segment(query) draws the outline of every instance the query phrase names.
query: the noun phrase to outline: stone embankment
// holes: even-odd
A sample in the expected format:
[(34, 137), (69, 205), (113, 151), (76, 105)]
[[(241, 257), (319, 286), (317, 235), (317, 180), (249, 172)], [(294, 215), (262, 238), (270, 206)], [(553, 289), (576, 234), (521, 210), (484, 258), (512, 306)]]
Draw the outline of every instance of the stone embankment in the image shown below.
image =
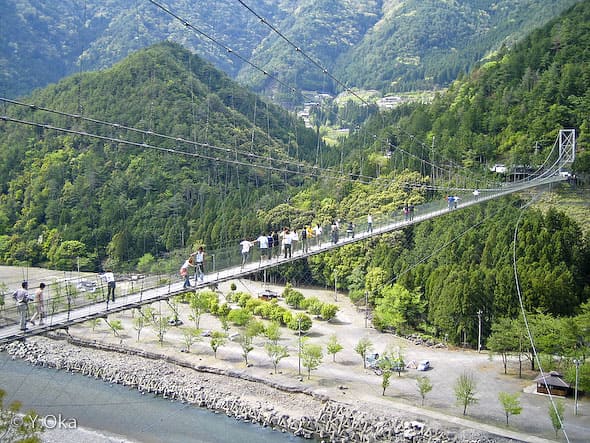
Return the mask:
[(329, 399), (301, 386), (287, 386), (239, 372), (204, 366), (193, 366), (184, 361), (161, 355), (130, 348), (94, 342), (77, 340), (75, 344), (41, 338), (35, 338), (24, 343), (17, 342), (6, 345), (0, 349), (15, 358), (23, 359), (34, 365), (64, 370), (135, 388), (141, 392), (156, 395), (201, 407), (247, 422), (251, 422), (306, 438), (334, 442), (493, 442), (500, 441), (490, 436), (458, 434), (430, 426), (421, 421), (390, 415), (381, 415), (359, 411), (352, 407)]

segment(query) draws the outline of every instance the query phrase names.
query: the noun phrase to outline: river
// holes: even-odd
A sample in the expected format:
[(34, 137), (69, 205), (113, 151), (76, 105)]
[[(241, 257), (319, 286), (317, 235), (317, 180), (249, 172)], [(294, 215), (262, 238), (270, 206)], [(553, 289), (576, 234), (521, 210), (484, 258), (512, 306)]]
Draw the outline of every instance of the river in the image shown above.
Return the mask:
[(142, 395), (137, 390), (114, 384), (110, 384), (82, 375), (33, 366), (0, 352), (0, 388), (7, 392), (4, 401), (5, 406), (15, 400), (22, 402), (22, 411), (33, 409), (51, 430), (42, 434), (43, 441), (66, 443), (138, 442), (153, 443), (161, 442), (174, 443), (198, 442), (207, 443), (236, 442), (244, 443), (275, 442), (297, 442), (299, 438), (256, 425), (239, 422), (229, 417), (175, 401), (171, 401), (148, 394)]

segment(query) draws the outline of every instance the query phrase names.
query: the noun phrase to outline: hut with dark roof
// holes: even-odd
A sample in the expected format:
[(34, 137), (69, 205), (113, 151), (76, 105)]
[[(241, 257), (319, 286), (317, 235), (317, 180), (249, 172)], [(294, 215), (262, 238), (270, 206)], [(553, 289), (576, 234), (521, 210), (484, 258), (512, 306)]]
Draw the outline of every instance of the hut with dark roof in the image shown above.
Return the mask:
[(542, 374), (535, 378), (537, 386), (536, 392), (539, 393), (549, 394), (566, 397), (570, 390), (570, 385), (565, 381), (563, 379), (561, 374), (555, 371), (552, 371), (548, 373)]

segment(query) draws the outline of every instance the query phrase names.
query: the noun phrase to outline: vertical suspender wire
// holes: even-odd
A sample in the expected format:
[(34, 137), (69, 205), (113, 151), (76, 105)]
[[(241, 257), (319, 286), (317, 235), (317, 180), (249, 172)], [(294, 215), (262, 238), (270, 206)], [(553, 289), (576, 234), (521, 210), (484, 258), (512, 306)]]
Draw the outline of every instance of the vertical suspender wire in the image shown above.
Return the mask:
[[(272, 141), (270, 123), (270, 117), (269, 104), (267, 100), (266, 105), (267, 135), (268, 163), (268, 167), (272, 167), (273, 163), (272, 154), (272, 145), (273, 147)], [(271, 190), (275, 191), (274, 190), (272, 178), (272, 172), (269, 168), (267, 171), (267, 181), (270, 186)]]
[[(81, 91), (82, 87), (81, 82), (82, 82), (83, 62), (83, 57), (81, 52), (78, 59), (78, 75), (77, 84), (78, 88), (77, 95), (77, 110), (78, 114), (83, 115), (83, 107), (81, 99)], [(82, 26), (86, 26), (86, 19), (87, 7), (86, 0), (84, 0), (83, 5)], [(80, 28), (78, 28), (78, 41), (83, 43), (84, 39), (80, 36)]]
[[(243, 205), (241, 188), (240, 173), (239, 165), (237, 162), (235, 166), (236, 181), (236, 185), (238, 193), (238, 195), (240, 203), (240, 210), (244, 209)], [(248, 100), (248, 96), (246, 96), (244, 100)], [(237, 151), (236, 153), (236, 159), (237, 157)]]
[(567, 442), (569, 443), (569, 439), (563, 425), (562, 418), (558, 412), (556, 404), (547, 383), (540, 359), (539, 359), (534, 340), (528, 321), (521, 293), (517, 265), (517, 254), (516, 249), (517, 245), (519, 224), (527, 206), (533, 203), (536, 200), (534, 199), (521, 208), (521, 213), (517, 221), (514, 232), (513, 243), (513, 265), (516, 287), (520, 308), (524, 323), (533, 353), (534, 358), (538, 366), (551, 402), (552, 407), (556, 415), (561, 427), (561, 429)]
[(250, 150), (251, 153), (254, 153), (255, 133), (256, 124), (257, 112), (257, 96), (255, 96), (254, 99), (253, 119), (252, 122), (251, 143)]
[[(192, 123), (189, 137), (192, 141), (197, 142), (197, 110), (195, 98), (194, 87), (194, 78), (192, 62), (193, 55), (190, 51), (188, 56), (189, 78), (188, 77), (189, 84), (189, 88), (191, 99), (191, 115)], [(197, 149), (197, 145), (195, 144), (195, 152)]]
[[(205, 126), (204, 142), (205, 144), (209, 144), (209, 138), (208, 140), (209, 133), (210, 115), (211, 109), (210, 94), (207, 94), (207, 100), (206, 104), (207, 106), (207, 110)], [(211, 91), (211, 74), (210, 72), (208, 79), (208, 91)]]

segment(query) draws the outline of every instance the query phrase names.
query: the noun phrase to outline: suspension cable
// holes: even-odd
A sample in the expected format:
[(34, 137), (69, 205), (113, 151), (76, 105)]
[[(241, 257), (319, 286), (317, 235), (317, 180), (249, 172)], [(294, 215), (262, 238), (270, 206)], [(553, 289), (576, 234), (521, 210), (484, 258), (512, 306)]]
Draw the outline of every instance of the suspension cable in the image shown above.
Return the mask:
[[(517, 244), (519, 224), (524, 214), (524, 210), (533, 203), (536, 199), (533, 199), (521, 208), (521, 212), (514, 229), (513, 246), (513, 265), (516, 288), (521, 312), (527, 334), (531, 347), (533, 353), (533, 357), (539, 368), (542, 379), (549, 396), (551, 404), (564, 435), (567, 442), (570, 442), (563, 424), (562, 418), (558, 411), (556, 404), (550, 389), (549, 389), (545, 375), (535, 344), (533, 335), (527, 318), (527, 314), (524, 305), (521, 292), (517, 264)], [(537, 198), (541, 195), (542, 194), (538, 194)]]

